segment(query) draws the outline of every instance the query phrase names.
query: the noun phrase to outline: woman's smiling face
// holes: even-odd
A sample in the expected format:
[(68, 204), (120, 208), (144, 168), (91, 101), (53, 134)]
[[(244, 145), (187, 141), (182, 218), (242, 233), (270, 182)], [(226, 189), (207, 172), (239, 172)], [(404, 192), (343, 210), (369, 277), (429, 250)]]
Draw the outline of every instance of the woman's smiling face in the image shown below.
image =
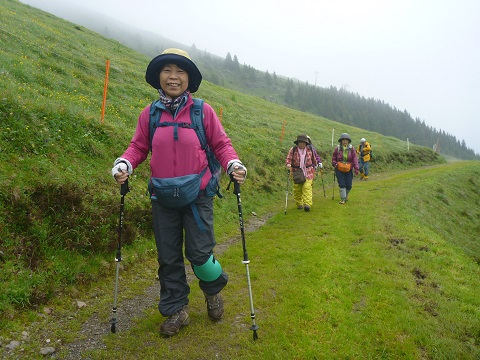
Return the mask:
[(189, 82), (189, 76), (187, 72), (180, 68), (175, 64), (166, 64), (162, 69), (159, 74), (160, 86), (167, 96), (173, 99), (181, 95), (188, 88)]

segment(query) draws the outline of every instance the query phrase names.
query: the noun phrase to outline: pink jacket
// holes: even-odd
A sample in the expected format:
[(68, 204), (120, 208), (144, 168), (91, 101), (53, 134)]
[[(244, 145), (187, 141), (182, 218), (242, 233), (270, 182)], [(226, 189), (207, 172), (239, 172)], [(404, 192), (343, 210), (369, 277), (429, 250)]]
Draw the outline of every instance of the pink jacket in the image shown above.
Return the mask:
[[(307, 146), (306, 148), (305, 163), (306, 168), (304, 172), (305, 177), (309, 180), (313, 180), (315, 176), (315, 170), (316, 172), (315, 166), (317, 165), (317, 161), (315, 157), (311, 147)], [(286, 165), (290, 164), (293, 167), (300, 167), (300, 154), (296, 149), (296, 145), (290, 149), (286, 159)]]
[[(174, 141), (174, 126), (164, 126), (156, 129), (152, 143), (152, 153), (150, 161), (151, 177), (166, 178), (177, 177), (192, 174), (199, 174), (208, 164), (205, 152), (201, 148), (199, 140), (194, 129), (178, 127), (178, 140)], [(209, 104), (204, 103), (203, 110), (204, 118), (203, 120), (207, 142), (225, 171), (229, 161), (239, 159), (214, 110)], [(150, 105), (147, 105), (139, 116), (135, 133), (127, 149), (121, 157), (129, 160), (135, 170), (148, 156), (150, 148), (150, 131), (149, 127)], [(168, 110), (162, 110), (160, 122), (191, 123), (190, 116), (190, 108), (194, 105), (190, 94), (186, 103), (177, 113), (175, 120)], [(205, 188), (211, 176), (208, 168), (202, 179), (201, 190)]]

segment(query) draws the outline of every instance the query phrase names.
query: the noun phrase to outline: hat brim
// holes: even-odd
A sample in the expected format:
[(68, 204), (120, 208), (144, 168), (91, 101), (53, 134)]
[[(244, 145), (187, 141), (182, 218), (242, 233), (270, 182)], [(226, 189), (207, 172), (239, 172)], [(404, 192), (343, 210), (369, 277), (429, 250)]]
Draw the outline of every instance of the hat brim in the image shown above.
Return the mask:
[(340, 142), (344, 139), (348, 140), (349, 142), (350, 143), (351, 143), (351, 139), (347, 138), (340, 138), (339, 137), (338, 142)]
[(294, 141), (294, 142), (297, 146), (299, 142), (303, 142), (307, 144), (309, 143), (307, 142), (309, 141), (305, 140), (298, 139)]
[(189, 76), (189, 81), (188, 90), (192, 93), (196, 92), (198, 89), (202, 80), (202, 76), (196, 65), (186, 57), (175, 54), (161, 54), (151, 60), (147, 68), (145, 78), (148, 84), (149, 84), (156, 89), (161, 89), (159, 78), (159, 74), (162, 68), (167, 64), (175, 64), (183, 70), (187, 72)]

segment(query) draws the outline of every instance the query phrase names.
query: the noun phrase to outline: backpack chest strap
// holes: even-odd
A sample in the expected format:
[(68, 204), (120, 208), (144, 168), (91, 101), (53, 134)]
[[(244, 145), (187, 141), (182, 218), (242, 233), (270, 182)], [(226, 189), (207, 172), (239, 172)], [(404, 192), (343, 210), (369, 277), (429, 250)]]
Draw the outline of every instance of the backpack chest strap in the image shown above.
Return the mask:
[(155, 128), (169, 126), (173, 126), (174, 128), (174, 140), (177, 141), (178, 139), (178, 127), (185, 128), (193, 128), (190, 123), (182, 122), (184, 123), (170, 122), (161, 122), (154, 124)]

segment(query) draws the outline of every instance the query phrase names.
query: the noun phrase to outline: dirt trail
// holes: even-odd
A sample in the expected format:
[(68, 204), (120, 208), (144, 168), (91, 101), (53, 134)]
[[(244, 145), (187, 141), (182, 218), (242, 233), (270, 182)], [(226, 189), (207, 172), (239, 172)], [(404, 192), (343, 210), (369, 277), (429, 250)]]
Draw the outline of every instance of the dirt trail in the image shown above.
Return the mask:
[[(82, 358), (81, 354), (88, 350), (107, 349), (102, 340), (105, 335), (109, 334), (110, 330), (110, 323), (101, 318), (97, 312), (94, 312), (90, 318), (82, 324), (82, 328), (78, 334), (78, 338), (83, 339), (64, 346), (68, 349), (68, 355), (64, 359), (75, 360)], [(123, 332), (128, 331), (137, 319), (144, 316), (145, 310), (151, 308), (153, 304), (157, 303), (159, 299), (159, 285), (157, 281), (154, 284), (146, 288), (144, 292), (134, 298), (121, 301), (121, 324), (118, 325), (117, 330)], [(252, 232), (263, 226), (270, 217), (275, 214), (271, 213), (261, 218), (253, 216), (245, 223), (245, 233)], [(215, 247), (215, 254), (220, 255), (224, 252), (231, 246), (241, 241), (241, 236), (239, 235), (228, 239)], [(195, 278), (191, 267), (187, 266), (187, 279), (190, 284)]]

